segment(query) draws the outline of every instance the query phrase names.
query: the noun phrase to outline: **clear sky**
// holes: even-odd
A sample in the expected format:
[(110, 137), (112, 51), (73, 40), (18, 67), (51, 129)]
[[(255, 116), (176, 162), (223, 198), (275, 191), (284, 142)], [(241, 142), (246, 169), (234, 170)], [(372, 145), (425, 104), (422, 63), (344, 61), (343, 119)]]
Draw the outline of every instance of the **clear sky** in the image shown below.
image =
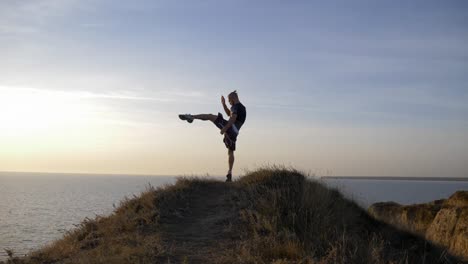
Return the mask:
[(468, 5), (465, 1), (288, 1), (198, 0), (188, 1), (32, 0), (18, 1), (0, 0), (0, 171), (24, 171), (157, 174), (162, 175), (225, 174), (227, 165), (227, 156), (222, 137), (212, 124), (204, 122), (185, 123), (176, 118), (178, 113), (221, 113), (220, 96), (236, 89), (248, 112), (247, 120), (240, 133), (234, 174), (269, 164), (285, 165), (321, 175), (402, 176), (468, 176)]

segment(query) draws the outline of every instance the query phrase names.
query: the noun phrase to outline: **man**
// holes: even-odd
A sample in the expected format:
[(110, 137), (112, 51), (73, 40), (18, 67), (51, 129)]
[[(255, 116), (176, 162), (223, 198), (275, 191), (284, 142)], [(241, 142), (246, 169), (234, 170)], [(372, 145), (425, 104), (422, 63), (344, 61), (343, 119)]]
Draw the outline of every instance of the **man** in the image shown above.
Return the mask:
[(226, 104), (224, 96), (221, 96), (222, 105), (227, 115), (230, 117), (229, 120), (225, 120), (222, 114), (218, 112), (218, 115), (208, 114), (203, 114), (193, 115), (189, 114), (179, 115), (179, 119), (192, 123), (194, 119), (197, 119), (205, 121), (209, 120), (213, 122), (221, 131), (220, 132), (224, 137), (223, 141), (225, 145), (228, 150), (228, 159), (229, 169), (226, 176), (226, 182), (232, 182), (232, 172), (234, 161), (234, 152), (236, 149), (236, 142), (238, 134), (240, 129), (244, 123), (246, 118), (246, 109), (244, 105), (240, 102), (238, 96), (237, 91), (233, 91), (228, 96), (228, 100), (231, 106), (230, 110)]

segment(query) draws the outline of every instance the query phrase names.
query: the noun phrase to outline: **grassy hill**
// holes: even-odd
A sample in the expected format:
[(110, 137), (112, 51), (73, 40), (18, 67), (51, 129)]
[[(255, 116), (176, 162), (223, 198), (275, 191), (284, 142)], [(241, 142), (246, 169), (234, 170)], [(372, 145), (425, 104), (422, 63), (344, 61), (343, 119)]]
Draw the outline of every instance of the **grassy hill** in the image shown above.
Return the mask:
[(110, 216), (87, 219), (77, 228), (69, 232), (61, 239), (23, 258), (11, 257), (6, 263), (278, 263), (460, 263), (444, 250), (434, 246), (422, 238), (402, 231), (372, 218), (354, 202), (344, 198), (340, 193), (306, 177), (294, 170), (278, 169), (263, 169), (250, 173), (230, 184), (211, 179), (191, 178), (181, 178), (175, 184), (156, 189), (150, 188), (139, 196), (124, 201)]

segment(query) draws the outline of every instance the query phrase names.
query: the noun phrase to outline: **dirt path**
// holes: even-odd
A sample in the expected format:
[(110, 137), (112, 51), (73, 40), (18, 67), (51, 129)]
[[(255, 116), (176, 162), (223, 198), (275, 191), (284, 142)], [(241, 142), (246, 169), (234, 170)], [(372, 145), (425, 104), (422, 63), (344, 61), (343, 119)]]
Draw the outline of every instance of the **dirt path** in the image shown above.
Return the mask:
[(231, 238), (230, 225), (237, 212), (232, 207), (229, 199), (234, 189), (228, 184), (221, 182), (211, 182), (201, 186), (192, 193), (186, 199), (187, 203), (184, 209), (180, 212), (176, 213), (161, 221), (162, 239), (164, 243), (169, 249), (167, 253), (164, 257), (164, 263), (213, 263), (217, 255), (232, 246), (233, 241)]

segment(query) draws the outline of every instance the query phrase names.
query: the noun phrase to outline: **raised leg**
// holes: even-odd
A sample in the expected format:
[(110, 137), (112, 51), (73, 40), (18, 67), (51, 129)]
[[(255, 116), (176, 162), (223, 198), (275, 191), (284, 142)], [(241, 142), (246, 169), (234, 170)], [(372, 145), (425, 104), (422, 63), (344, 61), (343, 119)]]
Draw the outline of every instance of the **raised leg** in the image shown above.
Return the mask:
[(193, 118), (196, 119), (207, 121), (209, 120), (210, 121), (214, 122), (216, 120), (217, 116), (212, 114), (199, 114), (197, 115), (192, 115)]

